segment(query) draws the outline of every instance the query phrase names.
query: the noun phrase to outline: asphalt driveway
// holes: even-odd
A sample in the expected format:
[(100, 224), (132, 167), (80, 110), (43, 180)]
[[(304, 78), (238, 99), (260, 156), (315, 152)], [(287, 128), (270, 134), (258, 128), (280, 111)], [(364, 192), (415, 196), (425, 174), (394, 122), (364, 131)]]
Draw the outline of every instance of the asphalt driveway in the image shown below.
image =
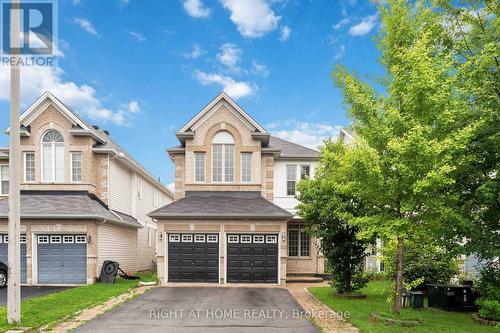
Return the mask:
[[(23, 300), (26, 299), (44, 295), (64, 290), (69, 287), (46, 286), (21, 286), (21, 297)], [(7, 288), (2, 288), (0, 291), (0, 306), (5, 306), (7, 302)]]
[(309, 321), (298, 304), (288, 290), (280, 288), (260, 288), (182, 287), (167, 287), (153, 289), (145, 294), (124, 304), (75, 330), (75, 332), (164, 332), (187, 333), (201, 332), (206, 333), (222, 332), (226, 333), (239, 332), (266, 333), (281, 332), (305, 333), (320, 332)]

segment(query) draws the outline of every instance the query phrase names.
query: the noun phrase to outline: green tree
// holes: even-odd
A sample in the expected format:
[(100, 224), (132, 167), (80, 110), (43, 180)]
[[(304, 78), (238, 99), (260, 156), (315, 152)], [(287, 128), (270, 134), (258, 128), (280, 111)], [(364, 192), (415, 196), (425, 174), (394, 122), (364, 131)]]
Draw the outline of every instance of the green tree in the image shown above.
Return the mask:
[[(358, 143), (348, 150), (339, 165), (339, 179), (350, 195), (358, 199), (367, 208), (364, 215), (349, 219), (349, 223), (360, 228), (360, 236), (368, 239), (376, 235), (397, 243), (396, 285), (393, 310), (400, 313), (403, 283), (404, 243), (425, 234), (442, 235), (450, 225), (460, 225), (466, 223), (462, 215), (454, 209), (458, 203), (457, 194), (448, 190), (454, 183), (453, 173), (456, 169), (453, 158), (457, 151), (464, 150), (470, 129), (457, 128), (456, 124), (467, 120), (462, 112), (465, 102), (454, 95), (458, 77), (455, 73), (450, 39), (442, 20), (442, 15), (426, 5), (426, 1), (387, 0), (378, 7), (382, 23), (378, 44), (381, 54), (380, 61), (387, 73), (380, 81), (382, 89), (377, 90), (342, 67), (338, 67), (334, 73), (335, 84), (342, 90), (346, 107), (353, 122), (353, 128), (359, 137)], [(451, 234), (445, 245), (458, 244), (459, 238)]]
[(351, 293), (364, 287), (368, 280), (363, 277), (363, 264), (365, 256), (366, 242), (357, 238), (358, 227), (347, 224), (347, 219), (359, 215), (363, 208), (361, 204), (342, 190), (337, 181), (336, 171), (338, 163), (346, 149), (341, 143), (334, 143), (328, 139), (321, 148), (323, 158), (317, 166), (314, 179), (306, 179), (301, 181), (298, 186), (299, 193), (297, 197), (299, 201), (298, 210), (299, 215), (303, 217), (311, 234), (315, 235), (319, 240), (320, 249), (327, 260), (327, 264), (332, 277), (330, 284), (340, 293)]

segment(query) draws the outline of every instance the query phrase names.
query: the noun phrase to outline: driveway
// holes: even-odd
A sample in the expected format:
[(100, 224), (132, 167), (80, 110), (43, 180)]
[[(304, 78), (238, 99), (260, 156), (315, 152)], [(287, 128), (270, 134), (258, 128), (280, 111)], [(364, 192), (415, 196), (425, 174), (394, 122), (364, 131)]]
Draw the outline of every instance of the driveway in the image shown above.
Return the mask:
[[(21, 297), (23, 300), (26, 299), (44, 295), (64, 290), (69, 287), (46, 286), (21, 286)], [(6, 305), (7, 301), (7, 288), (2, 288), (0, 291), (0, 306)]]
[(192, 333), (196, 332), (211, 333), (219, 332), (230, 333), (235, 332), (270, 333), (274, 332), (315, 333), (319, 332), (305, 317), (300, 306), (286, 289), (278, 288), (234, 288), (212, 287), (167, 287), (163, 288), (155, 288), (143, 295), (124, 304), (75, 330), (75, 332), (98, 332), (102, 331), (111, 332), (161, 332)]

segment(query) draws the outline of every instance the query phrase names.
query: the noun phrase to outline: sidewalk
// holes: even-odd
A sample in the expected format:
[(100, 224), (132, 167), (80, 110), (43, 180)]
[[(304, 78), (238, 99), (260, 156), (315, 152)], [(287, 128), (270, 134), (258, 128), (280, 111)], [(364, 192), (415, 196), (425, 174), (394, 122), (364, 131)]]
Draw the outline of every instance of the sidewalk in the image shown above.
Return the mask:
[(347, 321), (336, 319), (335, 312), (311, 295), (306, 289), (310, 287), (316, 287), (329, 286), (325, 281), (320, 283), (288, 283), (287, 288), (304, 310), (308, 313), (319, 314), (322, 318), (317, 315), (314, 319), (315, 324), (319, 326), (324, 332), (331, 333), (358, 333), (362, 332)]

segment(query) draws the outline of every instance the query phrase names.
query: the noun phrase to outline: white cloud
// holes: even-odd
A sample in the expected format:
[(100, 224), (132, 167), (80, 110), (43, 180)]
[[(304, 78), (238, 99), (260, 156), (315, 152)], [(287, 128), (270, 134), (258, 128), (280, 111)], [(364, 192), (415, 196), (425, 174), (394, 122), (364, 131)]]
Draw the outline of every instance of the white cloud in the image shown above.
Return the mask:
[(195, 70), (194, 75), (195, 79), (202, 85), (206, 86), (215, 84), (221, 86), (226, 93), (233, 98), (238, 99), (238, 98), (250, 96), (254, 94), (256, 89), (257, 88), (246, 82), (241, 81), (237, 81), (230, 77), (221, 74), (213, 73), (206, 73), (199, 70)]
[(335, 60), (339, 60), (345, 55), (346, 49), (344, 44), (343, 44), (341, 45), (340, 45), (335, 54), (334, 57)]
[(264, 77), (265, 77), (269, 76), (270, 72), (267, 66), (263, 64), (258, 63), (256, 60), (253, 60), (252, 63), (252, 70), (251, 68), (252, 73), (260, 75)]
[[(80, 84), (64, 79), (64, 72), (60, 67), (31, 66), (31, 67), (21, 67), (22, 84), (21, 95), (21, 103), (23, 107), (27, 107), (37, 99), (44, 92), (48, 90), (79, 114), (86, 116), (90, 119), (118, 124), (125, 124), (129, 115), (130, 109), (125, 110), (121, 109), (114, 111), (108, 108), (104, 107), (101, 101), (98, 97), (94, 88), (86, 84)], [(9, 85), (10, 80), (9, 71), (7, 66), (0, 66), (0, 100), (9, 101)]]
[(98, 33), (92, 23), (88, 20), (84, 18), (80, 18), (74, 17), (76, 18), (73, 18), (74, 23), (78, 24), (79, 26), (87, 32), (94, 35), (98, 35)]
[(121, 6), (125, 6), (129, 4), (130, 0), (119, 0)]
[(79, 0), (72, 0), (72, 2), (74, 5), (78, 5), (82, 2)]
[(337, 137), (341, 126), (333, 126), (328, 124), (318, 123), (302, 122), (293, 119), (283, 122), (274, 122), (266, 125), (266, 128), (275, 136), (283, 139), (292, 142), (308, 147), (312, 149), (317, 149), (322, 143), (324, 139)]
[(370, 15), (365, 17), (357, 24), (349, 28), (349, 34), (353, 36), (363, 36), (369, 33), (375, 27), (377, 20), (377, 14), (373, 14), (375, 15)]
[(220, 63), (225, 66), (229, 69), (235, 72), (239, 72), (241, 70), (239, 67), (241, 60), (242, 49), (238, 48), (235, 44), (229, 43), (224, 43), (220, 48), (220, 53), (217, 54), (217, 58)]
[(193, 44), (192, 50), (188, 52), (183, 54), (184, 57), (188, 59), (196, 59), (206, 53), (207, 52), (203, 49), (197, 44)]
[(281, 41), (285, 41), (289, 39), (291, 33), (291, 29), (287, 26), (283, 26), (281, 29), (280, 39)]
[(211, 10), (204, 5), (201, 0), (184, 0), (183, 2), (183, 6), (186, 12), (191, 16), (197, 18), (205, 18), (210, 16), (211, 12)]
[(338, 30), (345, 26), (351, 22), (351, 19), (349, 18), (345, 18), (341, 20), (336, 24), (332, 25), (332, 27), (334, 30)]
[(141, 110), (139, 105), (137, 101), (133, 100), (128, 103), (128, 110), (132, 113), (137, 113)]
[(236, 25), (237, 29), (244, 37), (251, 38), (261, 37), (267, 33), (276, 29), (281, 16), (276, 15), (270, 6), (271, 0), (219, 0), (225, 9), (231, 12), (230, 19)]
[(142, 42), (146, 41), (146, 37), (139, 32), (129, 31), (127, 31), (128, 34), (136, 39), (137, 41)]

